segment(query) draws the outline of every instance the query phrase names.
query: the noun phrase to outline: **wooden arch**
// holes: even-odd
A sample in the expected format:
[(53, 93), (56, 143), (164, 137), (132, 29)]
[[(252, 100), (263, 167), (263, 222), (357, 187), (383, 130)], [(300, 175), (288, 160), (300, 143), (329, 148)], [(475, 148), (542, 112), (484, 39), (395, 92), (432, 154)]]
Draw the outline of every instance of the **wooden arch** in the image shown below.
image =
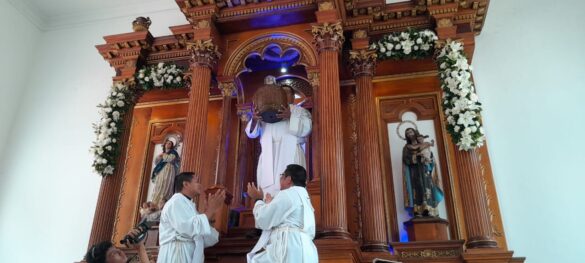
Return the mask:
[(300, 57), (296, 64), (300, 64), (306, 67), (317, 67), (317, 55), (311, 44), (301, 37), (297, 35), (287, 32), (271, 32), (273, 33), (263, 34), (250, 39), (242, 43), (234, 50), (238, 50), (228, 58), (223, 74), (225, 76), (232, 76), (236, 77), (240, 74), (248, 71), (244, 63), (245, 61), (250, 55), (257, 54), (261, 56), (266, 48), (274, 45), (278, 45), (284, 53), (285, 50), (294, 49), (299, 51)]

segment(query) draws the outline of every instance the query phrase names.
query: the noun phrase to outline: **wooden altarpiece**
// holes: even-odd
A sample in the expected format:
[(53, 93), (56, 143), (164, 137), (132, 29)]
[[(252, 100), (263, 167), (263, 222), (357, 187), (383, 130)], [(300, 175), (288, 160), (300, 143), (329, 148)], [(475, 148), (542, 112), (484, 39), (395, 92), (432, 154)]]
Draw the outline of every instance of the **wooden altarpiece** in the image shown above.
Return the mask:
[[(432, 59), (375, 61), (367, 51), (369, 43), (387, 33), (404, 31), (409, 28), (434, 30), (441, 40), (456, 39), (464, 42), (468, 59), (473, 57), (475, 35), (481, 33), (490, 0), (414, 0), (388, 4), (381, 0), (214, 0), (176, 0), (177, 4), (189, 24), (169, 27), (173, 35), (154, 37), (143, 27), (134, 32), (104, 37), (106, 43), (96, 48), (117, 72), (114, 81), (131, 81), (142, 66), (165, 62), (173, 62), (188, 69), (189, 89), (147, 91), (139, 97), (132, 111), (126, 115), (121, 155), (114, 174), (102, 180), (89, 244), (104, 240), (118, 241), (138, 221), (138, 210), (148, 188), (152, 147), (171, 132), (183, 137), (182, 170), (199, 173), (203, 186), (224, 185), (235, 196), (232, 205), (225, 208), (218, 226), (221, 236), (219, 244), (206, 250), (206, 262), (245, 262), (245, 255), (256, 241), (246, 238), (245, 233), (253, 223), (242, 194), (244, 184), (254, 179), (258, 143), (246, 137), (243, 130), (249, 118), (251, 97), (262, 78), (244, 75), (251, 70), (245, 62), (252, 55), (263, 56), (266, 49), (277, 46), (280, 51), (295, 50), (301, 55), (289, 73), (302, 80), (295, 89), (310, 101), (304, 105), (311, 110), (314, 128), (306, 150), (313, 181), (307, 186), (315, 209), (318, 228), (317, 245), (321, 262), (371, 262), (376, 258), (406, 262), (523, 262), (524, 258), (513, 258), (506, 244), (487, 148), (466, 152), (458, 151), (447, 134), (441, 108), (441, 92), (436, 63)], [(397, 121), (405, 111), (414, 112), (421, 120), (434, 120), (445, 198), (446, 214), (441, 216), (449, 221), (447, 240), (401, 242), (397, 211), (404, 208), (396, 205), (392, 167), (387, 124)], [(239, 225), (227, 225), (233, 211), (239, 212)], [(155, 242), (148, 249), (154, 258), (158, 250)], [(279, 76), (279, 71), (269, 73)]]

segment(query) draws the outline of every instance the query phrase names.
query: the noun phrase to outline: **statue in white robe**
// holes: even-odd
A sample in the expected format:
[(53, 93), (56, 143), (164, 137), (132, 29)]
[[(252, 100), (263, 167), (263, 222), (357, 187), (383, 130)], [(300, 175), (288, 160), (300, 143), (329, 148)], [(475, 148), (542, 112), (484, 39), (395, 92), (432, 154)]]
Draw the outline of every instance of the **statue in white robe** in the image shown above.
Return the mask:
[(312, 126), (311, 115), (309, 111), (297, 105), (289, 103), (290, 118), (276, 123), (268, 123), (260, 121), (252, 128), (253, 119), (249, 121), (246, 128), (246, 133), (249, 138), (255, 138), (260, 137), (260, 142), (262, 150), (258, 163), (257, 174), (257, 185), (262, 189), (265, 194), (269, 193), (274, 196), (280, 190), (279, 177), (288, 164), (297, 164), (306, 168), (306, 161), (303, 146), (306, 142), (306, 137), (310, 134)]
[(255, 204), (253, 211), (257, 228), (264, 230), (264, 233), (270, 233), (267, 238), (261, 237), (257, 245), (258, 248), (264, 248), (264, 250), (253, 250), (247, 257), (248, 263), (296, 263), (300, 262), (309, 263), (314, 263), (318, 262), (318, 256), (317, 249), (313, 242), (316, 230), (314, 210), (308, 192), (304, 187), (297, 186), (293, 186), (285, 190), (280, 191), (269, 204), (259, 199)]
[(160, 246), (157, 263), (204, 263), (204, 248), (215, 245), (218, 241), (219, 233), (211, 226), (207, 217), (205, 214), (201, 214), (197, 211), (195, 203), (190, 199), (181, 193), (175, 193), (165, 205), (162, 211), (159, 228), (159, 240)]

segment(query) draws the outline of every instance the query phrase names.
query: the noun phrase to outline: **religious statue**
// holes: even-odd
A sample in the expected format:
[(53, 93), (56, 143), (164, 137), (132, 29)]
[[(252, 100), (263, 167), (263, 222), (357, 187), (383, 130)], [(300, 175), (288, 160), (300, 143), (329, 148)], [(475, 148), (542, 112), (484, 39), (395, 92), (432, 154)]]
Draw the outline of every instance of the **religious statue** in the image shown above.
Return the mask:
[(154, 183), (154, 190), (151, 201), (158, 205), (162, 200), (167, 200), (174, 194), (174, 177), (178, 174), (180, 166), (180, 158), (178, 153), (175, 149), (175, 143), (171, 140), (167, 139), (163, 145), (163, 153), (157, 156), (155, 160), (156, 165), (153, 170), (151, 179)]
[(280, 183), (279, 178), (281, 173), (286, 169), (287, 165), (296, 164), (306, 167), (305, 155), (302, 146), (306, 141), (306, 137), (310, 134), (312, 126), (311, 115), (309, 111), (294, 103), (294, 92), (289, 86), (281, 87), (277, 85), (274, 76), (267, 76), (263, 87), (259, 88), (254, 97), (254, 110), (253, 117), (248, 123), (246, 129), (246, 133), (249, 138), (256, 138), (260, 137), (261, 150), (261, 154), (259, 158), (257, 172), (257, 185), (263, 190), (264, 194), (270, 193), (273, 197), (280, 189)]
[(415, 128), (406, 128), (404, 137), (406, 144), (403, 149), (403, 154), (402, 158), (404, 181), (403, 179), (405, 208), (416, 217), (439, 217), (437, 206), (443, 199), (443, 193), (439, 185), (439, 181), (436, 169), (436, 163), (431, 149), (434, 145), (434, 140), (430, 142), (424, 141), (428, 136), (422, 135)]

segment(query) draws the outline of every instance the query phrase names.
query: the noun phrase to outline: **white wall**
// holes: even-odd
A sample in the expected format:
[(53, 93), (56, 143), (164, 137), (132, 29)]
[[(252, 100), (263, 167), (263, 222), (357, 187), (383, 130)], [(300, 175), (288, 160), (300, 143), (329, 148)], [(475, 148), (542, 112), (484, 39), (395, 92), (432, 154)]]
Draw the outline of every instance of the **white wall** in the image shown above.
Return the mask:
[(530, 263), (547, 262), (584, 262), (580, 252), (585, 248), (584, 227), (585, 210), (582, 206), (585, 183), (585, 141), (581, 138), (585, 131), (585, 52), (584, 46), (585, 38), (585, 16), (581, 13), (585, 6), (585, 2), (578, 0), (563, 1), (553, 4), (549, 1), (516, 0), (512, 1), (491, 1), (485, 27), (477, 41), (473, 64), (475, 69), (474, 74), (480, 98), (483, 102), (485, 110), (484, 117), (492, 164), (509, 247), (519, 256), (527, 256)]
[[(39, 40), (39, 50), (32, 63), (26, 63), (31, 77), (20, 108), (11, 137), (19, 139), (8, 144), (10, 151), (6, 154), (4, 163), (8, 177), (2, 188), (4, 192), (0, 194), (5, 198), (0, 198), (0, 262), (23, 262), (72, 262), (82, 259), (89, 237), (101, 178), (91, 170), (92, 157), (88, 151), (94, 136), (91, 123), (98, 119), (96, 105), (105, 99), (114, 72), (93, 46), (104, 43), (102, 36), (130, 32), (134, 17), (126, 17), (63, 30), (44, 32)], [(170, 35), (169, 26), (184, 24), (186, 20), (178, 10), (148, 14), (153, 22), (151, 29), (152, 35)], [(5, 10), (3, 4), (0, 15), (6, 12), (13, 16), (19, 16), (15, 10)], [(15, 30), (8, 35), (2, 33), (2, 37), (16, 37), (23, 32)], [(26, 67), (22, 66), (17, 72), (21, 75)], [(6, 87), (9, 91), (18, 87), (16, 82), (13, 87)], [(2, 67), (8, 62), (3, 60)]]
[(3, 155), (6, 143), (9, 138), (15, 114), (18, 110), (22, 95), (28, 80), (29, 68), (36, 50), (37, 45), (40, 35), (40, 31), (5, 0), (0, 0), (0, 32), (2, 39), (0, 42), (0, 49), (2, 52), (2, 63), (0, 63), (0, 78), (2, 81), (0, 84), (0, 192), (4, 176), (3, 169)]
[[(478, 37), (474, 62), (476, 83), (486, 110), (484, 114), (495, 178), (509, 246), (519, 256), (527, 256), (530, 262), (577, 262), (577, 255), (585, 246), (581, 238), (585, 229), (580, 222), (585, 215), (582, 208), (585, 142), (579, 138), (585, 128), (585, 111), (580, 104), (584, 97), (585, 55), (583, 49), (585, 19), (579, 12), (585, 7), (579, 0), (552, 5), (547, 1), (516, 0), (512, 1), (492, 1), (483, 33)], [(18, 138), (7, 145), (9, 151), (1, 165), (9, 177), (2, 183), (0, 195), (0, 259), (4, 262), (70, 262), (81, 259), (89, 236), (100, 180), (91, 170), (91, 155), (87, 151), (94, 136), (90, 124), (98, 118), (96, 105), (105, 98), (113, 71), (98, 54), (93, 45), (104, 43), (100, 36), (128, 32), (133, 16), (63, 30), (46, 32), (39, 38), (36, 30), (4, 2), (0, 0), (1, 49), (5, 57), (0, 65), (2, 76), (0, 147), (5, 131), (5, 119), (16, 119), (10, 138)], [(169, 34), (167, 27), (184, 23), (184, 18), (178, 11), (149, 14), (153, 21), (152, 31), (155, 36)], [(21, 101), (17, 99), (30, 73), (31, 78)], [(15, 60), (23, 54), (34, 59), (28, 62)], [(17, 42), (20, 37), (28, 40)], [(6, 79), (4, 74), (15, 78)]]

